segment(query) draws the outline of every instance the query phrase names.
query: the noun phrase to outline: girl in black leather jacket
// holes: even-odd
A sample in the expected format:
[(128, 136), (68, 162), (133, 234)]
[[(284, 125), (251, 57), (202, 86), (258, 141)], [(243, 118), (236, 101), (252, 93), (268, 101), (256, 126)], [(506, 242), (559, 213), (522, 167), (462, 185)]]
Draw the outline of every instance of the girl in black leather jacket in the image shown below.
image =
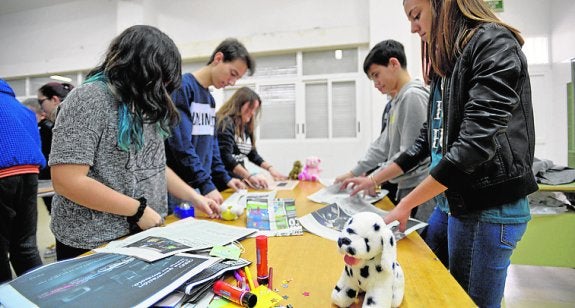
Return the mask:
[(429, 220), (429, 225), (423, 236), (426, 242), (449, 269), (451, 273), (480, 307), (499, 307), (503, 294), (507, 270), (513, 249), (524, 233), (530, 217), (527, 195), (538, 189), (531, 170), (534, 152), (535, 137), (530, 84), (526, 59), (520, 47), (524, 42), (517, 30), (499, 20), (482, 0), (404, 0), (404, 8), (411, 25), (411, 31), (420, 35), (423, 41), (427, 42), (432, 77), (428, 119), (414, 145), (407, 150), (390, 166), (369, 178), (354, 178), (342, 184), (354, 183), (356, 193), (408, 171), (425, 158), (431, 156), (430, 176), (401, 201), (385, 219), (386, 223), (398, 220), (403, 231), (411, 209), (434, 197), (437, 206)]

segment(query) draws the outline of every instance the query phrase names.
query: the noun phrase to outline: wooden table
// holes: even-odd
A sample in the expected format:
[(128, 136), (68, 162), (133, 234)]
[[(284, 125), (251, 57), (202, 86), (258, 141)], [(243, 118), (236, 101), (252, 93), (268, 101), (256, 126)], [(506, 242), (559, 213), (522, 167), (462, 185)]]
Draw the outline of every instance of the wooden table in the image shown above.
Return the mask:
[[(334, 307), (331, 302), (331, 293), (344, 267), (343, 256), (339, 254), (336, 243), (310, 233), (305, 232), (303, 236), (273, 237), (268, 238), (268, 264), (274, 268), (273, 285), (280, 295), (289, 297), (280, 304), (284, 305), (291, 304), (294, 308), (321, 307)], [(406, 279), (405, 296), (401, 307), (476, 307), (472, 300), (449, 273), (416, 232), (398, 242), (398, 259), (404, 270)], [(311, 202), (305, 197), (322, 188), (321, 184), (314, 182), (300, 182), (293, 191), (278, 191), (277, 198), (296, 198), (296, 214), (300, 217), (321, 208), (323, 205)], [(255, 239), (251, 238), (241, 242), (246, 251), (241, 256), (254, 262), (250, 267), (252, 273), (256, 274)], [(394, 205), (386, 198), (375, 205), (388, 210)], [(245, 213), (238, 220), (225, 223), (238, 226), (245, 226)], [(224, 192), (224, 197), (230, 196), (231, 192)], [(170, 217), (167, 222), (175, 219)], [(361, 307), (359, 303), (353, 306)]]

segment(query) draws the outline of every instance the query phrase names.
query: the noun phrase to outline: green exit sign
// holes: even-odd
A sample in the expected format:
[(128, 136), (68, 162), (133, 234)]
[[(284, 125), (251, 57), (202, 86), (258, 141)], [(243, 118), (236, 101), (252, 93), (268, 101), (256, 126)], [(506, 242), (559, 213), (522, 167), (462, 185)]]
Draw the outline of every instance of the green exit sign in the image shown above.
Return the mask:
[(492, 9), (495, 12), (502, 12), (504, 11), (504, 7), (503, 0), (484, 0)]

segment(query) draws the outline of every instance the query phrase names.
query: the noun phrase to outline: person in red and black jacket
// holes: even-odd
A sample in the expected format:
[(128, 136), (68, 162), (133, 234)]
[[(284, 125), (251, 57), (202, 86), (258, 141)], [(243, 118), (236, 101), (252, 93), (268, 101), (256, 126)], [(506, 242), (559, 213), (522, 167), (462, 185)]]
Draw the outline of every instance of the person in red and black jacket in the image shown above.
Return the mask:
[(12, 280), (11, 264), (16, 274), (20, 275), (42, 264), (36, 242), (37, 220), (37, 193), (38, 175), (40, 168), (47, 164), (41, 151), (40, 138), (34, 113), (16, 99), (13, 89), (4, 81), (0, 79), (0, 283)]

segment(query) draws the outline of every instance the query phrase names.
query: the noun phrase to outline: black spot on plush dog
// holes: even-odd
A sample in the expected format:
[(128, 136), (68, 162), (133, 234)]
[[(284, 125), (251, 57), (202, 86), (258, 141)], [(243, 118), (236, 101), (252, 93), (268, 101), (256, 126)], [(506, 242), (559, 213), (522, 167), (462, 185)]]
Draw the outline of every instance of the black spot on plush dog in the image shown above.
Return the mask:
[(381, 217), (374, 213), (364, 212), (353, 215), (342, 230), (338, 241), (339, 251), (343, 254), (346, 265), (332, 293), (332, 302), (340, 307), (348, 307), (354, 302), (358, 293), (364, 290), (365, 296), (363, 307), (397, 307), (402, 303), (404, 292), (404, 275), (402, 269), (396, 259), (397, 249), (393, 233), (386, 225)]

